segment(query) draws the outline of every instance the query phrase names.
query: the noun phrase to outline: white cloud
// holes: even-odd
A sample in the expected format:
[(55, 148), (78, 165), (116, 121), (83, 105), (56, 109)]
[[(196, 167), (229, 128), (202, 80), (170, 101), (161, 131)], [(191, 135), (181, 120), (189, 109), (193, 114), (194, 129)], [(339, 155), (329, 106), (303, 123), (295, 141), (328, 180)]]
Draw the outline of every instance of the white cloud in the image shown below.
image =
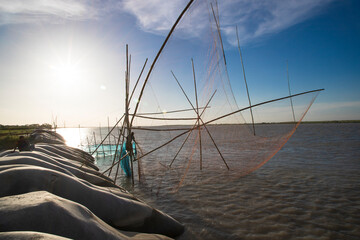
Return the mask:
[(0, 0), (0, 25), (9, 24), (27, 23), (44, 22), (50, 22), (59, 21), (65, 19), (75, 19), (79, 20), (92, 18), (96, 16), (97, 12), (96, 10), (84, 1), (66, 0)]
[[(122, 0), (122, 1), (110, 0), (0, 0), (0, 24), (35, 22), (43, 21), (50, 22), (57, 22), (65, 19), (76, 20), (82, 20), (105, 16), (111, 12), (119, 13), (124, 12), (133, 15), (136, 19), (138, 26), (144, 31), (151, 32), (157, 34), (166, 34), (169, 30), (183, 9), (187, 4), (189, 0), (173, 0), (169, 1), (157, 0)], [(244, 0), (224, 0), (218, 2), (222, 30), (230, 44), (236, 45), (235, 25), (238, 25), (240, 37), (242, 44), (282, 31), (315, 15), (322, 11), (327, 4), (335, 0)], [(196, 0), (190, 10), (192, 12), (186, 15), (180, 26), (182, 31), (186, 33), (189, 37), (195, 37), (200, 35), (208, 21), (209, 15), (209, 10), (203, 5), (214, 0)]]
[(287, 1), (271, 0), (260, 0), (256, 1), (246, 0), (238, 0), (234, 1), (227, 1), (223, 2), (223, 5), (219, 5), (222, 15), (223, 25), (225, 32), (229, 38), (231, 43), (235, 45), (236, 39), (234, 24), (239, 26), (239, 36), (242, 42), (248, 42), (252, 40), (255, 40), (267, 35), (276, 33), (286, 29), (310, 18), (321, 12), (327, 4), (335, 0), (304, 0), (300, 1), (292, 0)]
[[(236, 41), (235, 29), (235, 25), (238, 25), (240, 38), (242, 43), (246, 43), (250, 41), (258, 39), (264, 36), (279, 32), (305, 20), (317, 14), (330, 2), (335, 0), (289, 0), (285, 1), (279, 0), (226, 0), (218, 2), (222, 29), (230, 43), (235, 45)], [(143, 30), (155, 33), (163, 33), (169, 30), (176, 19), (188, 2), (187, 0), (174, 0), (170, 1), (152, 0), (142, 1), (144, 0), (123, 0), (124, 10), (134, 15), (137, 19), (138, 23)], [(195, 11), (192, 15), (192, 24), (207, 20), (208, 12), (205, 8), (200, 11), (196, 11), (197, 19), (195, 19)], [(189, 31), (189, 34), (198, 35), (199, 29), (195, 31)], [(195, 5), (199, 5), (199, 1), (195, 1)], [(202, 25), (197, 24), (197, 28)], [(194, 6), (192, 10), (195, 8), (198, 6)]]
[[(127, 12), (135, 16), (139, 27), (144, 31), (162, 35), (167, 34), (189, 1), (187, 0), (173, 0), (169, 1), (157, 0), (150, 0), (146, 1), (140, 0), (122, 0), (122, 10)], [(201, 35), (208, 21), (209, 16), (206, 4), (210, 1), (207, 0), (195, 0), (191, 7), (182, 19), (180, 24), (177, 27), (178, 30), (186, 35), (186, 37), (197, 37)]]
[(123, 9), (136, 17), (139, 25), (144, 31), (159, 32), (168, 31), (171, 27), (182, 10), (186, 4), (186, 1), (182, 0), (162, 1), (164, 0), (151, 0), (147, 1), (139, 0), (123, 0)]

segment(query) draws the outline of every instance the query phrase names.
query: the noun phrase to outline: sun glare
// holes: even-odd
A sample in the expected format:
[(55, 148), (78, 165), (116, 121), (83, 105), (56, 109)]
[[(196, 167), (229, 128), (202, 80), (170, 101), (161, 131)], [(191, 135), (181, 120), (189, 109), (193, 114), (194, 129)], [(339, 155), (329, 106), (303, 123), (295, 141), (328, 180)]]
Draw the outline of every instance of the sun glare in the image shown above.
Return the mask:
[(81, 80), (81, 73), (80, 69), (78, 65), (73, 63), (65, 63), (67, 64), (52, 65), (51, 68), (53, 72), (55, 79), (59, 82), (68, 85), (71, 83), (73, 84)]
[(76, 148), (80, 146), (81, 142), (80, 136), (80, 132), (79, 129), (73, 128), (62, 128), (64, 129), (59, 129), (57, 130), (59, 134), (61, 134), (64, 138), (68, 146), (74, 147)]

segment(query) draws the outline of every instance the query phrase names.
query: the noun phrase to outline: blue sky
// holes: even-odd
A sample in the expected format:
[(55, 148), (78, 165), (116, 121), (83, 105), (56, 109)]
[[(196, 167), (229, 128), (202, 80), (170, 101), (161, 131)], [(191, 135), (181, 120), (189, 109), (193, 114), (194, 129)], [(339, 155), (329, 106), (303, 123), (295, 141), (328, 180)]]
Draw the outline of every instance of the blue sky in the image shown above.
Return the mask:
[[(98, 126), (100, 121), (105, 126), (108, 115), (112, 123), (123, 111), (123, 85), (125, 44), (128, 42), (133, 59), (132, 67), (136, 76), (146, 57), (151, 62), (162, 43), (169, 29), (187, 2), (182, 0), (170, 1), (148, 0), (109, 1), (64, 0), (50, 1), (22, 0), (0, 0), (0, 124), (19, 124), (51, 122), (52, 116), (57, 116), (59, 126), (65, 121), (67, 126), (87, 125)], [(292, 93), (320, 88), (324, 88), (304, 120), (360, 120), (360, 15), (357, 11), (360, 7), (360, 1), (313, 0), (297, 1), (261, 0), (257, 1), (243, 0), (219, 2), (219, 10), (226, 55), (229, 63), (229, 72), (235, 95), (237, 95), (242, 83), (241, 73), (238, 67), (232, 67), (239, 60), (233, 26), (238, 25), (249, 88), (254, 102), (266, 99), (282, 96), (287, 87), (286, 72), (286, 61), (288, 61)], [(195, 26), (187, 28), (183, 31), (189, 39), (198, 39), (201, 32), (204, 16), (198, 12)], [(272, 89), (258, 87), (258, 83), (271, 86)]]

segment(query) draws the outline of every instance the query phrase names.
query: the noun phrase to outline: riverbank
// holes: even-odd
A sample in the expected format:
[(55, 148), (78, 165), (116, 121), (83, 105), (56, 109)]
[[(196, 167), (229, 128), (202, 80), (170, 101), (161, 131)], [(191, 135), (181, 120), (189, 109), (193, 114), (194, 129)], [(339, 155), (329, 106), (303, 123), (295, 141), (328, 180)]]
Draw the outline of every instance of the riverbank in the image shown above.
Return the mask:
[(42, 124), (16, 125), (1, 125), (0, 123), (0, 151), (6, 150), (9, 149), (14, 149), (19, 138), (19, 136), (24, 136), (27, 141), (28, 139), (30, 134), (36, 130), (40, 129), (47, 130), (51, 130), (52, 126), (49, 124)]
[(25, 236), (29, 238), (49, 234), (55, 239), (69, 238), (74, 239), (168, 239), (180, 235), (184, 229), (183, 225), (163, 212), (153, 208), (124, 189), (116, 185), (108, 178), (100, 173), (98, 168), (94, 163), (94, 158), (86, 152), (65, 145), (64, 139), (57, 133), (42, 130), (35, 132), (29, 136), (36, 143), (34, 151), (23, 152), (8, 150), (0, 152), (0, 238)]

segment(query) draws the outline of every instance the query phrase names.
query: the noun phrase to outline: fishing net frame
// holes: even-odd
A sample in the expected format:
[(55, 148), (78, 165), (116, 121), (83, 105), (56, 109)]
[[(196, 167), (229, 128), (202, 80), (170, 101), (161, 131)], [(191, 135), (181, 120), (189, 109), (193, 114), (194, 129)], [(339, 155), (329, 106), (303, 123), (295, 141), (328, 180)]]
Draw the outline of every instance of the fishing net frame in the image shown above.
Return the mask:
[[(147, 58), (127, 103), (128, 109), (134, 109), (131, 113), (127, 113), (129, 124), (121, 130), (117, 143), (124, 142), (124, 132), (126, 128), (138, 135), (136, 145), (141, 149), (141, 154), (131, 162), (138, 162), (138, 172), (133, 171), (132, 178), (136, 173), (143, 184), (147, 182), (154, 187), (158, 188), (165, 179), (177, 189), (189, 179), (188, 184), (202, 184), (208, 180), (197, 181), (197, 175), (204, 171), (208, 171), (212, 174), (227, 174), (230, 179), (236, 179), (255, 171), (266, 163), (281, 149), (294, 133), (308, 111), (321, 89), (291, 94), (289, 85), (289, 95), (266, 101), (251, 104), (247, 84), (246, 89), (249, 100), (248, 106), (240, 107), (237, 102), (231, 83), (227, 67), (227, 61), (222, 38), (218, 5), (216, 1), (204, 0), (191, 0), (186, 6), (174, 24), (150, 67), (140, 90), (135, 91), (144, 70)], [(203, 30), (205, 40), (201, 39), (202, 47), (198, 49), (202, 54), (192, 56), (187, 48), (183, 53), (178, 53), (176, 44), (182, 41), (188, 43), (189, 39), (184, 38), (184, 31), (190, 20), (195, 18), (201, 11), (208, 21), (194, 24), (206, 25), (207, 31)], [(253, 111), (284, 101), (291, 103), (291, 107), (280, 106), (279, 109), (289, 115), (290, 119), (286, 118), (265, 124), (254, 121)], [(158, 94), (164, 93), (164, 82), (173, 93), (173, 97), (178, 103)], [(248, 123), (243, 114), (246, 110), (250, 112), (252, 121)], [(302, 99), (300, 105), (296, 107), (296, 100), (308, 96), (304, 105)], [(112, 168), (121, 161), (115, 153)], [(135, 102), (130, 102), (135, 92), (139, 95)], [(127, 65), (127, 80), (130, 81), (130, 69)], [(242, 69), (246, 84), (244, 65), (242, 64)], [(234, 145), (239, 151), (233, 152)], [(241, 51), (239, 45), (240, 58), (242, 63)], [(266, 112), (273, 108), (269, 108), (261, 111)], [(193, 92), (194, 96), (190, 97), (189, 92)], [(201, 28), (195, 25), (196, 30)], [(123, 126), (127, 124), (124, 119)]]

